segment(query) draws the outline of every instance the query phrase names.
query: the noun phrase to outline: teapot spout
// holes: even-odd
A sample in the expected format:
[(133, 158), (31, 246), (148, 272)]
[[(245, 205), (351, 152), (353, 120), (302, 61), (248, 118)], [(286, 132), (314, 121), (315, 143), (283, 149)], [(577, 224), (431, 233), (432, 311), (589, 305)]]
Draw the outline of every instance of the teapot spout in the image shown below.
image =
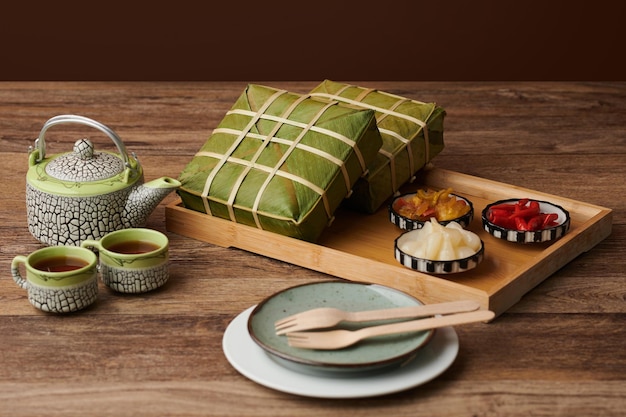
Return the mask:
[(128, 197), (124, 211), (123, 217), (126, 228), (139, 227), (144, 226), (149, 216), (163, 199), (173, 191), (182, 185), (178, 180), (168, 177), (161, 177), (133, 188), (133, 189)]

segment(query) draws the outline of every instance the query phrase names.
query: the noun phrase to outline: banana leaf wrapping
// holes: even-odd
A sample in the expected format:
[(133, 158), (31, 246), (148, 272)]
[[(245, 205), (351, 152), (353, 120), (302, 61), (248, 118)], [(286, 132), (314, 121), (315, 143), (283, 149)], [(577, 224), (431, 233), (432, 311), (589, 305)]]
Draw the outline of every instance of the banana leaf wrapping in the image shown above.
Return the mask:
[(374, 111), (330, 101), (320, 100), (260, 85), (249, 84), (201, 148), (179, 175), (182, 185), (178, 191), (185, 207), (236, 222), (308, 241), (315, 241), (334, 218), (334, 212), (350, 193), (354, 184), (377, 154), (382, 142), (376, 123)]
[(414, 178), (415, 174), (444, 149), (443, 137), (445, 110), (434, 103), (424, 103), (373, 89), (325, 80), (310, 92), (311, 96), (360, 106), (376, 111), (377, 124), (383, 140), (383, 144), (374, 160), (369, 164), (367, 174), (355, 184), (352, 195), (346, 200), (346, 206), (367, 213), (374, 213), (393, 195), (397, 193), (400, 187)]

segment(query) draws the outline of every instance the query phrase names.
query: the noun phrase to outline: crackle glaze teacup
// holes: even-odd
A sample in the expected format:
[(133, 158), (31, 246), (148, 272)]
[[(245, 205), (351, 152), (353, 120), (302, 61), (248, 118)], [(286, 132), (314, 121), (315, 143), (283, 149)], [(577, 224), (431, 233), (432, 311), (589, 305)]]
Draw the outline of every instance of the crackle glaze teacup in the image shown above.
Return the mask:
[[(58, 313), (70, 313), (84, 308), (95, 302), (98, 292), (97, 269), (97, 256), (90, 250), (74, 246), (52, 246), (37, 250), (26, 256), (22, 255), (15, 256), (11, 264), (12, 275), (15, 282), (22, 288), (27, 290), (29, 302), (35, 307), (44, 311)], [(26, 276), (22, 276), (19, 265), (24, 265)]]
[(99, 240), (86, 240), (80, 245), (84, 248), (93, 248), (98, 251), (100, 272), (103, 283), (108, 287), (116, 291), (124, 293), (141, 293), (150, 291), (160, 287), (165, 284), (169, 277), (168, 263), (169, 257), (169, 244), (168, 239), (163, 233), (147, 228), (130, 228), (109, 233)]

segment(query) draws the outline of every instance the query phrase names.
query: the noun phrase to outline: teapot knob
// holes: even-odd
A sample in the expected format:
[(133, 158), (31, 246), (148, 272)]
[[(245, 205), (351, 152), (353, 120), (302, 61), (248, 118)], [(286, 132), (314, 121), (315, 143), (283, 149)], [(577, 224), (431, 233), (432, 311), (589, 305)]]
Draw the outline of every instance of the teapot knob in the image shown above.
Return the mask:
[(92, 158), (94, 153), (94, 146), (92, 142), (88, 139), (80, 139), (75, 142), (73, 149), (74, 153), (82, 160), (88, 160)]

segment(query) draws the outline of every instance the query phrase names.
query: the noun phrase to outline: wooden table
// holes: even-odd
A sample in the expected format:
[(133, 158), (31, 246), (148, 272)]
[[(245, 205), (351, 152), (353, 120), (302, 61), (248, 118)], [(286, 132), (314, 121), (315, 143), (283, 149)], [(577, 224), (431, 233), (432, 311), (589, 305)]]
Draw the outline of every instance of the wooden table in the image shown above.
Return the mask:
[[(172, 193), (153, 213), (147, 226), (168, 233), (171, 245), (171, 279), (162, 289), (142, 295), (119, 295), (102, 287), (95, 305), (72, 315), (49, 315), (33, 308), (8, 271), (13, 257), (42, 247), (29, 233), (26, 226), (25, 189), (28, 149), (47, 118), (69, 112), (89, 116), (112, 127), (142, 162), (147, 180), (163, 175), (177, 177), (245, 86), (245, 82), (165, 83), (0, 83), (0, 162), (5, 185), (0, 197), (0, 270), (4, 271), (0, 282), (0, 416), (164, 415), (309, 416), (317, 415), (470, 416), (507, 415), (618, 416), (626, 410), (626, 274), (626, 83), (366, 82), (358, 83), (424, 101), (435, 101), (446, 109), (446, 149), (433, 161), (439, 167), (578, 200), (613, 209), (613, 234), (545, 280), (493, 323), (459, 326), (460, 350), (457, 359), (445, 373), (424, 385), (391, 395), (366, 399), (318, 400), (275, 391), (246, 379), (229, 364), (222, 351), (222, 335), (237, 314), (277, 291), (299, 284), (329, 280), (327, 275), (236, 249), (226, 249), (166, 231), (165, 207), (177, 197)], [(76, 137), (48, 140), (49, 154), (68, 151)], [(308, 92), (317, 82), (267, 83), (296, 92)]]

